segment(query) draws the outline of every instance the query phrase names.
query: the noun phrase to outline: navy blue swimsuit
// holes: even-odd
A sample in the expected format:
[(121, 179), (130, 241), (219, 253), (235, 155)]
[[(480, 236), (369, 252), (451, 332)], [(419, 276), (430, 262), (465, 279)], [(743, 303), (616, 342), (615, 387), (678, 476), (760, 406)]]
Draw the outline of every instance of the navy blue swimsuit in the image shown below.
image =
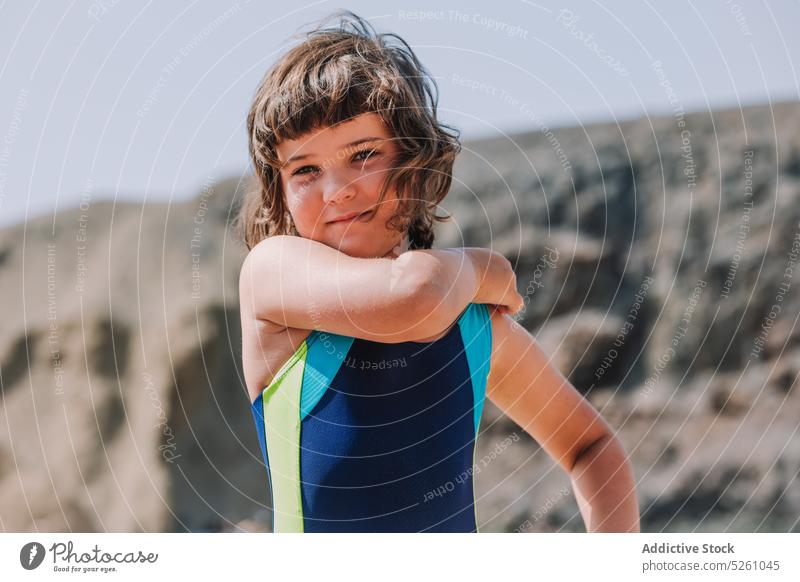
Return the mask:
[(473, 474), (475, 447), (489, 370), (492, 344), (490, 316), (487, 305), (471, 303), (444, 336), (433, 342), (382, 343), (313, 330), (251, 406), (272, 492), (274, 512), (273, 529), (277, 532), (478, 532), (474, 501)]

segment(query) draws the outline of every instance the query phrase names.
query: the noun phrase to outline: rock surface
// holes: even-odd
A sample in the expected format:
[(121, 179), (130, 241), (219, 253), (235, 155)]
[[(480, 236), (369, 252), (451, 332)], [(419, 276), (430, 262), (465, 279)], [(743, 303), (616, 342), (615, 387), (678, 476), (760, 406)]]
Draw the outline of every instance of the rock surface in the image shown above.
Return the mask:
[[(521, 319), (567, 377), (602, 412), (630, 453), (637, 479), (643, 531), (800, 531), (800, 434), (800, 326), (800, 104), (779, 104), (573, 128), (467, 143), (457, 163), (453, 189), (442, 206), (455, 220), (439, 227), (436, 246), (492, 246), (513, 261), (527, 305)], [(237, 275), (245, 250), (231, 238), (230, 225), (246, 185), (234, 179), (207, 186), (195, 199), (179, 204), (126, 204), (90, 199), (84, 205), (0, 231), (0, 299), (5, 307), (0, 336), (0, 525), (4, 531), (267, 531), (271, 520), (266, 479), (241, 373)], [(569, 479), (532, 439), (487, 400), (476, 456), (477, 511), (482, 531), (583, 531)]]

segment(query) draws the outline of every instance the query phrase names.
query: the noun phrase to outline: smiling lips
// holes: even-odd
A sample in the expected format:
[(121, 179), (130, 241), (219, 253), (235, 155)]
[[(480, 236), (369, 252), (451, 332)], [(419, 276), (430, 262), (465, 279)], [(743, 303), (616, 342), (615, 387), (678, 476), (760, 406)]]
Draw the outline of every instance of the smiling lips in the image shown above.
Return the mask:
[(350, 222), (354, 219), (363, 215), (369, 214), (371, 211), (365, 211), (361, 212), (354, 212), (346, 214), (329, 222), (329, 223), (334, 224), (342, 222), (342, 223), (346, 222)]

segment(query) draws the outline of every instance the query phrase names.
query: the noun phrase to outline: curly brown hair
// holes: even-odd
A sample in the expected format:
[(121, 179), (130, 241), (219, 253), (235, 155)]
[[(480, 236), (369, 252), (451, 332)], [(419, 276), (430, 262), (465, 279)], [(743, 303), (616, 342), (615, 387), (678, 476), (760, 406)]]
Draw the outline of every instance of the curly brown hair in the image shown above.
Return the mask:
[[(435, 215), (436, 208), (450, 188), (454, 161), (461, 148), (459, 131), (437, 121), (438, 86), (404, 39), (392, 33), (377, 34), (370, 23), (348, 10), (340, 10), (325, 18), (311, 31), (300, 35), (303, 41), (287, 51), (266, 74), (257, 90), (247, 118), (250, 159), (254, 167), (256, 188), (246, 194), (237, 218), (239, 237), (249, 249), (268, 236), (283, 234), (299, 236), (287, 208), (279, 175), (280, 164), (275, 147), (284, 140), (295, 139), (311, 131), (336, 125), (364, 113), (377, 113), (389, 129), (398, 148), (398, 158), (382, 184), (378, 205), (394, 183), (399, 200), (398, 209), (387, 222), (387, 227), (408, 233), (409, 249), (431, 248), (434, 240), (434, 221), (444, 222), (450, 218)], [(330, 19), (339, 19), (338, 26), (324, 27)]]

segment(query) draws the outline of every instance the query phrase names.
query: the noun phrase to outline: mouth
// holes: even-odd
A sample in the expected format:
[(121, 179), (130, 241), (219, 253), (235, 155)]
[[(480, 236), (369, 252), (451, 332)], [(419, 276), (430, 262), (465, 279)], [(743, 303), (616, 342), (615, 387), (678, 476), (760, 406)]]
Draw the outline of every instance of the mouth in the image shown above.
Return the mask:
[(360, 218), (364, 217), (373, 213), (374, 212), (370, 210), (359, 213), (353, 213), (349, 214), (342, 218), (336, 219), (328, 222), (328, 224), (350, 223)]

